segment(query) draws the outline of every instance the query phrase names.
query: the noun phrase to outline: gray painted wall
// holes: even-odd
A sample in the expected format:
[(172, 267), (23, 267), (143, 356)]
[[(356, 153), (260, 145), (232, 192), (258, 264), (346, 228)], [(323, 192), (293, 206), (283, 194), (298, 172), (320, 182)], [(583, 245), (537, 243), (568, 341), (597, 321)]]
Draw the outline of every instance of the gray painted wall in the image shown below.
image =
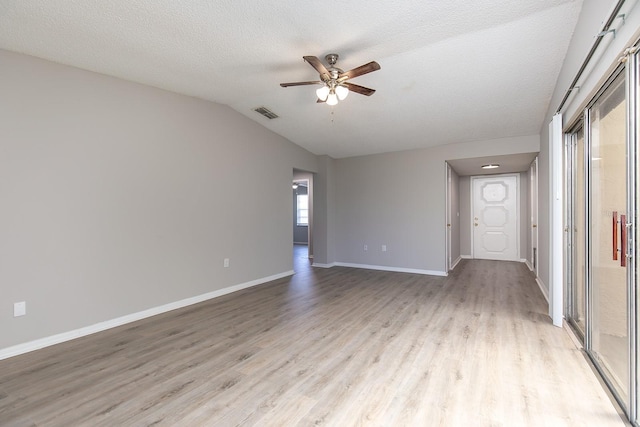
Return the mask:
[[(321, 222), (326, 224), (327, 174), (331, 161), (317, 157), (227, 107), (10, 52), (0, 51), (0, 201), (0, 348), (66, 332), (175, 301), (292, 270), (291, 220), (291, 181), (293, 168), (318, 172), (321, 198), (315, 198)], [(27, 316), (14, 318), (11, 305), (18, 300), (27, 302)], [(325, 236), (316, 234), (326, 260), (328, 250)], [(225, 256), (231, 259), (231, 268), (222, 268)]]
[[(335, 188), (336, 228), (336, 260), (340, 262), (417, 269), (445, 273), (445, 192), (446, 186), (445, 160), (515, 153), (536, 152), (539, 148), (539, 137), (535, 135), (469, 143), (453, 144), (426, 149), (356, 157), (335, 160), (335, 174), (337, 184)], [(383, 244), (387, 246), (387, 252), (380, 251)], [(369, 246), (368, 252), (363, 250), (364, 243)]]
[[(539, 181), (539, 277), (545, 287), (549, 289), (551, 271), (550, 266), (550, 242), (551, 237), (550, 222), (551, 180), (548, 126), (566, 91), (591, 47), (595, 37), (616, 1), (584, 0), (580, 16), (559, 76), (540, 130)], [(637, 2), (627, 2), (634, 3), (633, 9), (626, 11), (625, 23), (616, 33), (615, 38), (610, 34), (606, 36), (606, 41), (601, 44), (601, 48), (590, 66), (590, 70), (578, 83), (580, 90), (573, 92), (563, 110), (563, 126), (569, 126), (576, 115), (580, 113), (583, 104), (592, 97), (610, 68), (631, 40), (635, 39), (635, 34), (640, 26), (640, 12)]]

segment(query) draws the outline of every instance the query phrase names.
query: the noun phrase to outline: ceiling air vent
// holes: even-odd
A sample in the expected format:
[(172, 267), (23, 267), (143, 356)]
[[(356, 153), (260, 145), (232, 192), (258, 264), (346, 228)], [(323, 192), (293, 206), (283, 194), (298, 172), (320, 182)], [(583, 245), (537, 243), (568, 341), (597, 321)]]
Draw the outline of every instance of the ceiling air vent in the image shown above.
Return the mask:
[(269, 119), (274, 119), (280, 117), (273, 112), (265, 107), (259, 107), (254, 109), (254, 111), (255, 111)]

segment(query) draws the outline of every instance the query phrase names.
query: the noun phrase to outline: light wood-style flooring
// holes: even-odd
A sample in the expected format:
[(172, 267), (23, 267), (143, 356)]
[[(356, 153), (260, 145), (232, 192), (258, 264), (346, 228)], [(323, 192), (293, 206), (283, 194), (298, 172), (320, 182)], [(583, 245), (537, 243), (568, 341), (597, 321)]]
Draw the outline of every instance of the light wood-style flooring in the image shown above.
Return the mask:
[(463, 260), (448, 278), (336, 267), (329, 269), (310, 268), (304, 261), (296, 260), (296, 275), (175, 311), (0, 362), (0, 425), (7, 426), (384, 426), (620, 426), (625, 425), (581, 353), (564, 330), (551, 325), (544, 298), (526, 267), (521, 263), (475, 260)]

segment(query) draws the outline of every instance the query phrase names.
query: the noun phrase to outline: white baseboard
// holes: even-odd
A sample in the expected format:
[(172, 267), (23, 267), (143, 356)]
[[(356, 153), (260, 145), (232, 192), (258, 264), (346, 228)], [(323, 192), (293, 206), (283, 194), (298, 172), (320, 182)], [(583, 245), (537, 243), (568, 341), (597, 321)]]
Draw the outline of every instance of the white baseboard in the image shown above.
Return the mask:
[(327, 264), (313, 262), (312, 265), (313, 267), (326, 268), (331, 268), (335, 266), (337, 264), (333, 263)]
[(547, 302), (548, 303), (550, 302), (547, 288), (546, 287), (539, 277), (536, 277), (536, 282), (538, 285), (543, 295)]
[(524, 262), (531, 272), (532, 270), (533, 272), (533, 267), (529, 260), (527, 259), (528, 260), (524, 260)]
[(291, 270), (278, 274), (254, 280), (174, 302), (163, 305), (102, 322), (81, 328), (2, 349), (0, 349), (0, 360), (6, 359), (15, 356), (78, 338), (136, 321), (215, 298), (234, 292), (262, 284), (285, 277), (293, 275), (295, 271)]
[(450, 271), (454, 269), (463, 258), (461, 257), (463, 256), (459, 256), (452, 264), (450, 267)]
[(356, 268), (376, 270), (396, 272), (412, 273), (417, 274), (429, 275), (440, 276), (448, 276), (447, 272), (441, 271), (437, 271), (417, 269), (403, 268), (384, 266), (361, 264), (335, 262), (334, 265), (338, 266)]
[[(522, 259), (516, 259), (511, 261), (526, 263), (529, 266), (530, 270), (534, 270), (533, 269), (530, 265), (527, 259)], [(459, 259), (474, 259), (472, 255), (460, 255)], [(454, 264), (455, 265), (457, 264), (457, 260)]]

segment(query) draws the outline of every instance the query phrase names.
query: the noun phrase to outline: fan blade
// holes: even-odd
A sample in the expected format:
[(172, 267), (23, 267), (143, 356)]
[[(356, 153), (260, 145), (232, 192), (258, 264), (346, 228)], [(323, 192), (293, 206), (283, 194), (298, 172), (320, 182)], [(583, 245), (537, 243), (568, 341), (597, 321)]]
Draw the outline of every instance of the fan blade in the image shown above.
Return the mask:
[(318, 98), (316, 102), (317, 103), (325, 103), (326, 101), (326, 100), (324, 101)]
[(319, 73), (321, 80), (325, 82), (330, 79), (330, 75), (328, 70), (326, 68), (318, 58), (314, 56), (303, 56), (303, 59), (307, 62)]
[(282, 87), (299, 86), (306, 85), (321, 84), (324, 82), (320, 81), (308, 81), (304, 82), (300, 82), (282, 83), (279, 85)]
[(348, 82), (341, 83), (346, 86), (350, 91), (364, 95), (369, 96), (371, 96), (374, 92), (375, 94), (375, 90)]
[(375, 71), (380, 70), (380, 66), (376, 61), (372, 61), (368, 63), (348, 71), (343, 73), (338, 76), (338, 81), (342, 81), (356, 77)]

